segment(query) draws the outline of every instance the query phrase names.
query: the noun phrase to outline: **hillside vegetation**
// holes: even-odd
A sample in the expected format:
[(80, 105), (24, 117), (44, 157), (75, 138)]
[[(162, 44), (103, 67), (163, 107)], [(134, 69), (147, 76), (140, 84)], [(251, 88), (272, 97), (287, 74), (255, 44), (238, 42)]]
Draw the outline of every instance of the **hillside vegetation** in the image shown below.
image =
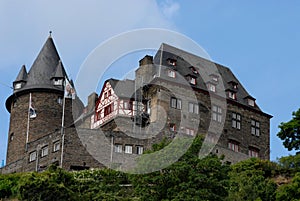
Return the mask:
[[(290, 156), (279, 159), (277, 163), (253, 158), (241, 162), (230, 166), (222, 163), (222, 159), (214, 155), (210, 155), (200, 160), (197, 155), (201, 145), (202, 141), (201, 137), (197, 137), (186, 153), (175, 163), (167, 168), (148, 174), (128, 174), (108, 169), (100, 169), (71, 172), (65, 171), (57, 167), (52, 166), (46, 171), (39, 173), (35, 172), (0, 175), (0, 199), (41, 201), (50, 200), (151, 200), (184, 200), (239, 201), (243, 200), (250, 201), (290, 201), (300, 200), (300, 155)], [(157, 151), (165, 146), (168, 142), (164, 141), (162, 143), (154, 146), (152, 151)]]

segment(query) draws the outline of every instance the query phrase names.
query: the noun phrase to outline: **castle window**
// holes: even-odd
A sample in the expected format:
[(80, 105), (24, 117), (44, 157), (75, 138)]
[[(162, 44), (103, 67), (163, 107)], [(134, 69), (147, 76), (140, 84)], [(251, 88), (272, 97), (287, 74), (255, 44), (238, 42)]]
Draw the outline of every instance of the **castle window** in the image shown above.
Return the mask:
[(218, 106), (214, 105), (212, 107), (212, 118), (214, 121), (221, 122), (222, 120), (222, 108)]
[(123, 104), (123, 108), (127, 110), (132, 110), (132, 102), (130, 101), (125, 101), (124, 99)]
[(125, 153), (130, 154), (132, 154), (132, 145), (125, 145)]
[(122, 153), (122, 145), (120, 144), (115, 144), (114, 147), (114, 152), (118, 153)]
[(22, 87), (22, 83), (16, 83), (14, 88), (16, 89), (20, 89)]
[(195, 74), (199, 74), (199, 73), (195, 67), (191, 66), (190, 68), (193, 73)]
[(195, 134), (195, 133), (194, 129), (192, 129), (186, 128), (186, 134), (189, 135), (194, 136)]
[(209, 91), (216, 92), (216, 85), (211, 83), (210, 84), (209, 82), (207, 86)]
[(248, 99), (248, 105), (253, 106), (255, 105), (255, 101), (252, 99)]
[(258, 157), (259, 153), (259, 150), (258, 149), (253, 147), (249, 147), (248, 154), (250, 157)]
[(140, 154), (138, 155), (143, 154), (143, 146), (139, 145), (137, 146), (136, 147), (136, 154)]
[(53, 143), (53, 152), (56, 152), (60, 150), (60, 143), (61, 142), (57, 141)]
[(251, 134), (256, 136), (260, 136), (260, 122), (252, 119), (251, 122)]
[(174, 78), (176, 77), (176, 75), (175, 71), (171, 70), (168, 70), (167, 73), (168, 76)]
[(196, 85), (196, 78), (189, 76), (188, 79), (189, 83), (193, 85)]
[(233, 111), (232, 116), (232, 127), (240, 130), (241, 126), (241, 115), (237, 113), (234, 113)]
[(176, 99), (178, 98), (171, 97), (171, 101), (170, 106), (171, 104), (171, 108), (180, 109), (182, 108), (182, 104), (181, 99)]
[(231, 91), (229, 91), (228, 94), (229, 98), (234, 99), (232, 100), (236, 100), (236, 93)]
[(167, 59), (168, 65), (175, 66), (176, 66), (176, 60), (174, 59), (169, 58)]
[(14, 133), (11, 133), (10, 136), (10, 141), (13, 141), (14, 137)]
[(63, 83), (63, 79), (61, 79), (55, 78), (54, 81), (54, 85), (59, 86), (61, 86)]
[(29, 162), (31, 162), (35, 161), (37, 156), (37, 152), (35, 151), (34, 151), (30, 153), (29, 156)]
[(60, 95), (57, 99), (57, 103), (60, 104), (64, 103), (63, 102), (63, 99)]
[(231, 140), (228, 142), (228, 148), (233, 151), (235, 152), (239, 152), (240, 147), (239, 149), (239, 143), (235, 141)]
[(169, 130), (173, 132), (177, 131), (176, 130), (176, 124), (174, 123), (170, 123), (169, 126)]
[(109, 105), (104, 108), (104, 116), (106, 116), (113, 112), (113, 103)]
[(48, 146), (46, 146), (42, 148), (41, 153), (41, 157), (44, 157), (48, 155)]
[(188, 111), (191, 113), (199, 114), (199, 105), (196, 103), (191, 103), (191, 101), (188, 105)]

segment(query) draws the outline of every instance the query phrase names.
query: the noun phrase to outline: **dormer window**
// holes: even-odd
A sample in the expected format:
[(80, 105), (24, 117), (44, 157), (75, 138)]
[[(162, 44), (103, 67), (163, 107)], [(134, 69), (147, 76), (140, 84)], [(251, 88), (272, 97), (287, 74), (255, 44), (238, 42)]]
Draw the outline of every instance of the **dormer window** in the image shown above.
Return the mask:
[(232, 100), (236, 100), (236, 93), (231, 91), (228, 91), (228, 94), (229, 98), (234, 99)]
[(187, 78), (190, 84), (195, 85), (196, 85), (196, 78), (192, 76), (187, 76)]
[(194, 67), (192, 65), (190, 68), (193, 73), (195, 74), (199, 74), (198, 70)]
[(176, 76), (175, 71), (169, 69), (167, 73), (168, 74), (168, 78), (169, 77), (175, 78)]
[(219, 76), (215, 74), (210, 74), (211, 80), (214, 82), (218, 82), (219, 80), (219, 78), (218, 80)]
[(248, 98), (248, 105), (253, 106), (254, 108), (255, 104), (255, 101), (252, 99)]
[(20, 83), (16, 83), (14, 87), (14, 89), (20, 89), (22, 87), (22, 83), (18, 82)]
[(230, 85), (231, 89), (235, 90), (235, 92), (238, 88), (238, 83), (235, 81), (231, 81), (227, 83)]
[(54, 81), (54, 85), (59, 86), (61, 86), (63, 83), (63, 79), (57, 78), (55, 78)]
[(169, 58), (168, 60), (167, 58), (168, 65), (175, 66), (176, 66), (176, 64), (177, 60)]
[(207, 86), (208, 90), (214, 92), (216, 92), (216, 85), (211, 83), (208, 83)]

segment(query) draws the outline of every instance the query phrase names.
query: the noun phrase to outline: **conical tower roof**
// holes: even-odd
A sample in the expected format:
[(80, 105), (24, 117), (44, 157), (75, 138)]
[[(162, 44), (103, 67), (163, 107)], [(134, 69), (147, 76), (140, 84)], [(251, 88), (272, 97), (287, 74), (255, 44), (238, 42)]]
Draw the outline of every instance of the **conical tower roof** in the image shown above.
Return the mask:
[(25, 66), (24, 64), (21, 68), (21, 70), (20, 70), (18, 75), (14, 82), (15, 84), (15, 82), (19, 82), (24, 81), (24, 83), (27, 79), (27, 71)]
[(60, 58), (51, 35), (50, 35), (41, 49), (37, 57), (33, 63), (28, 73), (27, 74), (25, 66), (22, 67), (14, 83), (20, 81), (26, 81), (21, 88), (15, 89), (13, 95), (8, 98), (6, 102), (6, 106), (9, 112), (10, 110), (11, 103), (13, 96), (20, 94), (27, 93), (31, 91), (42, 91), (63, 92), (63, 85), (54, 85), (53, 78), (62, 78), (67, 77), (67, 75)]

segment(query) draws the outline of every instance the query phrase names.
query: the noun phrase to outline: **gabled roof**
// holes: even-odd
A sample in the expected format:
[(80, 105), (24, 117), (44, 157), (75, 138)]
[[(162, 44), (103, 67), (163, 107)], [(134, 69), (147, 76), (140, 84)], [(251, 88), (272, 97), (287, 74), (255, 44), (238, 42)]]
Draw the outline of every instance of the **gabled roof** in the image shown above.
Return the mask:
[(22, 65), (21, 70), (20, 70), (18, 75), (14, 82), (14, 83), (17, 82), (23, 81), (24, 83), (27, 79), (27, 71), (25, 65)]

